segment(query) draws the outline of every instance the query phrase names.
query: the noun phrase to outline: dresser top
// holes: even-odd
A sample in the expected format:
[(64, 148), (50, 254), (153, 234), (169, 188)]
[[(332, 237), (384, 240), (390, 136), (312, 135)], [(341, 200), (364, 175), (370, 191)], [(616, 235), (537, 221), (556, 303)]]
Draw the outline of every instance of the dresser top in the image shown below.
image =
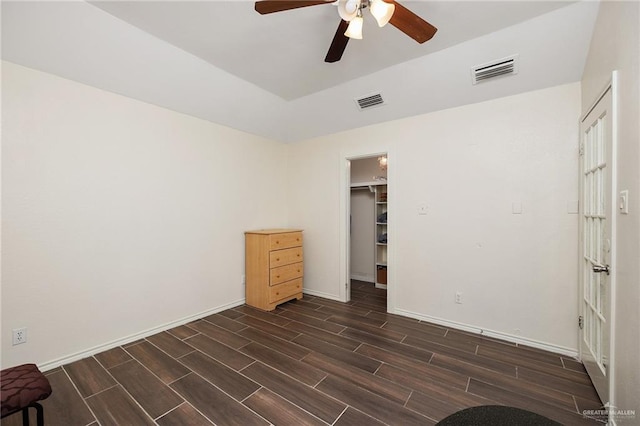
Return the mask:
[(250, 231), (246, 231), (245, 234), (261, 234), (266, 235), (275, 234), (286, 233), (297, 232), (301, 232), (304, 230), (300, 229), (295, 229), (279, 228), (275, 228), (273, 229), (263, 229)]

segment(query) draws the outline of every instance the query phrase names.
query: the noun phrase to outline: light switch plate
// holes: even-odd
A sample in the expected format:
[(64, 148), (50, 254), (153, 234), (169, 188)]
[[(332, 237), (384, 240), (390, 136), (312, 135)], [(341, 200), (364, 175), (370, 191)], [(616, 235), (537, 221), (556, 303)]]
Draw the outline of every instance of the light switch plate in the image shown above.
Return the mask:
[(417, 208), (419, 216), (420, 215), (426, 215), (427, 213), (427, 205), (423, 203), (421, 204), (419, 204)]
[(619, 212), (622, 214), (629, 214), (629, 208), (628, 210), (629, 200), (629, 194), (628, 190), (624, 190), (620, 192), (619, 197), (618, 203), (619, 205)]

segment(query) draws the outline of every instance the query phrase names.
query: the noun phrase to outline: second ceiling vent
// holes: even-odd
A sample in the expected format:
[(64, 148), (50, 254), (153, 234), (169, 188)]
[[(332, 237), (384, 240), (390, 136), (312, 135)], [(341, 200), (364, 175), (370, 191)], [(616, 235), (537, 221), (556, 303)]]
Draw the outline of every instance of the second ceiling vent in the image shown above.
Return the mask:
[(519, 55), (513, 55), (508, 57), (477, 66), (471, 69), (472, 84), (476, 84), (501, 76), (517, 74), (518, 72), (518, 59)]
[(376, 93), (378, 94), (374, 94), (359, 98), (360, 99), (355, 99), (356, 104), (361, 111), (367, 109), (378, 106), (384, 105), (385, 103), (380, 93)]

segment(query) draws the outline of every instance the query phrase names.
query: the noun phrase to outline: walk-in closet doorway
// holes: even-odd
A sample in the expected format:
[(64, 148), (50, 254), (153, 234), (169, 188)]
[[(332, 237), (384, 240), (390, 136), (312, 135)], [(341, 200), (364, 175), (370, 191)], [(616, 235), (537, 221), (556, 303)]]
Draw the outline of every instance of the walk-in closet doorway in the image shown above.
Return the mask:
[[(389, 271), (390, 265), (389, 236), (390, 217), (388, 213), (390, 202), (389, 193), (388, 156), (385, 152), (346, 158), (346, 171), (342, 179), (345, 189), (345, 202), (341, 209), (345, 219), (342, 256), (344, 265), (344, 301), (350, 301), (352, 280), (359, 285), (365, 284), (384, 292), (391, 283)], [(391, 302), (388, 298), (387, 310), (391, 307)]]

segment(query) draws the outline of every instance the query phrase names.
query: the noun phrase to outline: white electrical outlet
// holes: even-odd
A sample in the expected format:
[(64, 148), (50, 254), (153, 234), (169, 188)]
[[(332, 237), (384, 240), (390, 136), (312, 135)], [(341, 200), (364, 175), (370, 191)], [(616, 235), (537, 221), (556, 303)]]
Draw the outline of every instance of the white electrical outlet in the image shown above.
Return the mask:
[(455, 303), (458, 304), (462, 304), (462, 293), (458, 291), (455, 294)]
[(15, 345), (26, 343), (27, 339), (27, 329), (28, 328), (24, 327), (23, 328), (13, 329), (12, 332), (12, 344)]
[(245, 275), (241, 275), (241, 284), (244, 285), (246, 284), (246, 279)]

